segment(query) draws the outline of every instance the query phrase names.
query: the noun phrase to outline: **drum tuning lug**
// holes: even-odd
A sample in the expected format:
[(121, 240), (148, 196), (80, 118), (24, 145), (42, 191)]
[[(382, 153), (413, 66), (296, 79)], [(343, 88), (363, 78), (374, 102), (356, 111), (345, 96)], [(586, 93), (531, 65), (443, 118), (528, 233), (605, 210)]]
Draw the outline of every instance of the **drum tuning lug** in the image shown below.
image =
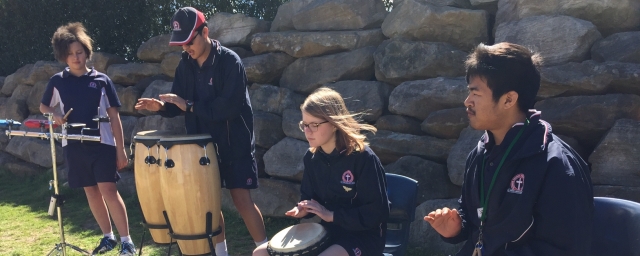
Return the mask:
[(156, 164), (157, 161), (156, 161), (155, 157), (151, 156), (147, 156), (144, 161), (145, 163), (149, 165), (152, 164)]
[(165, 161), (165, 168), (171, 168), (175, 167), (175, 164), (173, 160), (169, 159)]
[(200, 165), (209, 165), (210, 163), (210, 159), (207, 157), (201, 157), (199, 161)]

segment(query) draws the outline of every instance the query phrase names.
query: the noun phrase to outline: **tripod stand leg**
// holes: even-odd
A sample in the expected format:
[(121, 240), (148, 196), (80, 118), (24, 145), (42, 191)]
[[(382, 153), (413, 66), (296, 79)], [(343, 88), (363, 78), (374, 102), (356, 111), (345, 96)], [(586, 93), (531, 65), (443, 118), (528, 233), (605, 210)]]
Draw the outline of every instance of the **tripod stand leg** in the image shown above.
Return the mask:
[(143, 247), (144, 245), (144, 239), (146, 232), (146, 228), (144, 229), (143, 230), (142, 236), (140, 242), (140, 247), (138, 256), (141, 256)]
[(57, 255), (61, 255), (62, 251), (61, 245), (60, 244), (56, 244), (56, 246), (46, 255), (48, 256)]

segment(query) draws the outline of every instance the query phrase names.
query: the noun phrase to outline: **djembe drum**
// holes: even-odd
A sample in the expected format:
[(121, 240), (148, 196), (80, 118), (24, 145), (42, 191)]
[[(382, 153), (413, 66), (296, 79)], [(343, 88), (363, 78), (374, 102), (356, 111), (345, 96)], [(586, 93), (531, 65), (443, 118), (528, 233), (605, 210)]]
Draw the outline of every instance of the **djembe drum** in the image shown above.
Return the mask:
[(329, 241), (330, 238), (327, 232), (323, 226), (317, 223), (303, 223), (296, 225), (290, 226), (277, 233), (268, 243), (267, 250), (270, 256), (296, 256), (300, 255), (309, 256), (316, 256), (326, 250), (330, 244)]

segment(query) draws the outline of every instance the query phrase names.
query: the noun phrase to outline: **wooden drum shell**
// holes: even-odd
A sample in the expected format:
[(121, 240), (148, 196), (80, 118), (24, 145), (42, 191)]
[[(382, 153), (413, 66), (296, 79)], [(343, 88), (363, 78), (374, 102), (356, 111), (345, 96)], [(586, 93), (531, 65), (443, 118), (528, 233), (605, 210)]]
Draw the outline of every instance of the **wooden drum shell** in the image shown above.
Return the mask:
[[(177, 235), (201, 235), (206, 233), (206, 212), (212, 212), (212, 225), (211, 230), (216, 231), (220, 225), (219, 220), (221, 208), (221, 184), (215, 149), (212, 142), (206, 143), (206, 155), (210, 161), (210, 165), (201, 165), (199, 159), (205, 156), (203, 146), (189, 143), (190, 139), (197, 140), (197, 135), (185, 135), (161, 139), (161, 156), (163, 160), (163, 166), (160, 171), (160, 175), (162, 196), (173, 233)], [(196, 240), (178, 240), (177, 242), (183, 255), (200, 255), (210, 253), (210, 249), (207, 239), (200, 239)], [(174, 162), (174, 167), (169, 168), (165, 165), (164, 161), (169, 159)], [(162, 143), (169, 141), (174, 143), (165, 152), (166, 145)], [(202, 139), (207, 136), (200, 135)]]

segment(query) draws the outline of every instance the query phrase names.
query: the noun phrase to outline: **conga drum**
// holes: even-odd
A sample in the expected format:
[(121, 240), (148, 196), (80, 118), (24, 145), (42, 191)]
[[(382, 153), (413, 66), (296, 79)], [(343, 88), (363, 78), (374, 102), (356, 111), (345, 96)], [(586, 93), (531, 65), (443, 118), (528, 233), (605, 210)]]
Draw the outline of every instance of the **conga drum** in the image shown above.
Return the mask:
[(168, 227), (165, 219), (163, 213), (165, 209), (160, 188), (160, 176), (161, 160), (159, 156), (159, 147), (158, 143), (161, 137), (164, 136), (175, 134), (167, 131), (160, 131), (153, 130), (138, 132), (133, 139), (135, 146), (134, 173), (137, 193), (139, 201), (145, 221), (154, 242), (160, 244), (167, 244), (171, 242)]
[(309, 256), (317, 256), (329, 247), (329, 235), (323, 226), (317, 223), (304, 223), (296, 225), (290, 226), (277, 233), (268, 243), (267, 250), (270, 256), (296, 256), (300, 255)]
[[(207, 230), (214, 231), (218, 229), (221, 206), (221, 185), (216, 153), (210, 135), (183, 135), (181, 136), (170, 136), (161, 138), (159, 142), (161, 154), (164, 160), (160, 173), (162, 195), (170, 227), (183, 255), (202, 255), (211, 253), (209, 242), (206, 238)], [(196, 235), (202, 238), (195, 239)], [(210, 226), (206, 227), (209, 221)]]

